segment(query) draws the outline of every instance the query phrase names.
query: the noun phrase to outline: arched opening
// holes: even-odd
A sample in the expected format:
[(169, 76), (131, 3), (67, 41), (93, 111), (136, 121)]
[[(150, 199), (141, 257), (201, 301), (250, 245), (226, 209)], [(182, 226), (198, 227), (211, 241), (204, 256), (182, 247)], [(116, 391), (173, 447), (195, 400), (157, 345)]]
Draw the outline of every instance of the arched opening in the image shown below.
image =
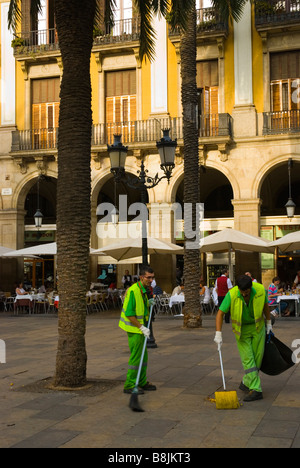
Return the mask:
[(34, 225), (34, 215), (38, 205), (43, 215), (43, 225), (56, 225), (56, 207), (57, 199), (56, 194), (57, 182), (55, 178), (44, 176), (40, 176), (39, 179), (39, 184), (37, 178), (34, 184), (28, 192), (25, 200), (25, 204), (24, 208), (26, 212), (25, 217), (25, 225)]
[[(277, 165), (271, 168), (265, 176), (261, 186), (260, 194), (261, 204), (261, 235), (269, 240), (275, 240), (291, 232), (300, 230), (300, 221), (296, 223), (296, 216), (300, 216), (300, 162), (293, 160), (291, 172), (291, 196), (296, 206), (295, 211), (295, 215), (293, 223), (288, 220), (285, 205), (288, 201), (289, 193), (288, 158), (285, 162)], [(269, 283), (276, 272), (284, 285), (292, 285), (297, 272), (300, 268), (300, 251), (284, 253), (279, 250), (275, 256), (264, 254), (261, 255), (262, 261), (262, 271), (263, 277), (267, 277)]]
[[(25, 196), (24, 207), (25, 212), (24, 221), (24, 247), (28, 247), (45, 243), (55, 242), (56, 238), (56, 211), (57, 197), (56, 193), (57, 181), (54, 177), (42, 176), (31, 180), (28, 186), (28, 190)], [(43, 285), (48, 289), (54, 286), (55, 282), (55, 260), (54, 256), (42, 256), (38, 259), (24, 258), (24, 285), (29, 288), (32, 287), (36, 289)], [(39, 230), (35, 226), (34, 215), (37, 209), (38, 206), (43, 214), (42, 225)]]
[[(141, 193), (140, 189), (131, 187), (124, 181), (116, 182), (112, 176), (107, 181), (102, 187), (99, 192), (97, 200), (97, 207), (101, 204), (109, 204), (117, 208), (119, 215), (119, 221), (131, 221), (134, 217), (138, 215), (129, 215), (128, 213), (130, 205), (141, 202)], [(105, 220), (105, 222), (112, 222), (112, 218), (107, 211), (102, 211), (102, 215), (98, 216), (98, 221)], [(137, 177), (131, 174), (126, 176), (136, 182)], [(122, 203), (120, 198), (121, 196), (126, 197), (126, 203)], [(147, 195), (147, 204), (148, 202), (148, 193)]]
[[(225, 175), (219, 171), (215, 169), (201, 166), (200, 175), (200, 202), (204, 204), (204, 215), (205, 219), (212, 219), (233, 217), (233, 206), (231, 202), (233, 198), (233, 190), (229, 181)], [(181, 206), (183, 211), (184, 205), (184, 180), (182, 180), (176, 193), (176, 200)]]

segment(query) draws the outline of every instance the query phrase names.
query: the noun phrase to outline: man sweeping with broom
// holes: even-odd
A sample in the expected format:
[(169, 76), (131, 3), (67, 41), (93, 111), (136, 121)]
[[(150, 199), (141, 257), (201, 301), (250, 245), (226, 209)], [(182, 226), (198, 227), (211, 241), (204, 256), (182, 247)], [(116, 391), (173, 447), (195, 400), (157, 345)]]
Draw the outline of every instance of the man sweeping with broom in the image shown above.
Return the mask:
[(145, 338), (149, 338), (150, 332), (148, 325), (149, 317), (149, 300), (147, 294), (147, 289), (149, 289), (154, 277), (154, 270), (149, 266), (143, 265), (140, 270), (140, 280), (129, 288), (126, 293), (119, 323), (120, 328), (127, 332), (130, 352), (130, 356), (126, 381), (124, 385), (124, 393), (132, 394), (135, 388), (141, 359), (143, 359), (139, 381), (139, 389), (138, 393), (142, 394), (146, 391), (152, 391), (156, 390), (156, 386), (152, 385), (146, 379), (148, 356), (147, 351), (144, 347)]
[[(239, 388), (247, 393), (243, 401), (249, 402), (262, 399), (263, 396), (259, 374), (259, 370), (262, 362), (265, 346), (265, 335), (272, 331), (270, 312), (268, 304), (268, 300), (264, 286), (258, 283), (252, 283), (252, 279), (246, 275), (238, 277), (236, 284), (238, 284), (228, 292), (219, 309), (216, 319), (216, 333), (214, 341), (220, 346), (222, 345), (222, 329), (224, 314), (231, 312), (232, 326), (236, 339), (245, 374)], [(266, 328), (265, 326), (264, 315), (266, 319)]]

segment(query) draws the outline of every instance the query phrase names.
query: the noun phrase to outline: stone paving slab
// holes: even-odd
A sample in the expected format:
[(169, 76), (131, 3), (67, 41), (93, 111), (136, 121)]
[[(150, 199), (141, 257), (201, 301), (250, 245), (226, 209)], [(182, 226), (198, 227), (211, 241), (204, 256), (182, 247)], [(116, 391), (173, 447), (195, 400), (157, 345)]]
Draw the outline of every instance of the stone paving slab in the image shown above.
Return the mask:
[[(0, 448), (104, 448), (109, 451), (115, 448), (158, 448), (256, 448), (265, 447), (300, 448), (300, 367), (296, 365), (280, 376), (272, 377), (262, 374), (264, 399), (253, 403), (245, 403), (237, 410), (216, 410), (214, 403), (209, 400), (222, 386), (218, 354), (213, 341), (215, 326), (213, 317), (204, 317), (203, 328), (195, 330), (184, 330), (180, 319), (158, 317), (154, 324), (154, 333), (158, 348), (149, 350), (148, 379), (157, 385), (157, 390), (138, 397), (144, 413), (134, 413), (128, 407), (130, 396), (123, 393), (123, 387), (129, 354), (126, 334), (118, 328), (119, 311), (88, 315), (86, 339), (88, 358), (88, 378), (92, 383), (90, 390), (66, 392), (49, 390), (45, 383), (54, 375), (57, 343), (57, 316), (18, 316), (0, 315), (0, 338), (6, 342), (7, 364), (0, 364)], [(236, 390), (241, 402), (244, 394), (238, 388), (243, 372), (231, 326), (224, 324), (224, 337), (223, 354), (225, 374), (228, 390)], [(274, 330), (277, 337), (290, 347), (293, 341), (300, 338), (300, 319), (281, 319), (276, 322)]]

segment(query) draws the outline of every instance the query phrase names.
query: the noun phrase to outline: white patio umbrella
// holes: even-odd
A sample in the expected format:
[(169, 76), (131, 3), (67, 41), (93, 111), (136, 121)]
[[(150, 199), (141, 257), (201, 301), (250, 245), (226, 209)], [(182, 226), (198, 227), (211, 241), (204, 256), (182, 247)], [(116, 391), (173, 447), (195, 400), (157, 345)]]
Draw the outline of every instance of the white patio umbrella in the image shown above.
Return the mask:
[[(140, 256), (142, 251), (142, 238), (138, 238), (134, 239), (128, 238), (129, 239), (120, 240), (120, 242), (105, 246), (92, 252), (91, 255), (99, 255), (103, 254), (108, 255), (114, 258), (119, 261), (136, 257)], [(172, 243), (161, 240), (156, 238), (149, 237), (147, 238), (148, 250), (148, 254), (183, 254), (184, 248)]]
[(271, 247), (279, 247), (282, 252), (288, 252), (298, 250), (300, 250), (300, 231), (296, 231), (286, 235), (279, 239), (270, 243)]
[(263, 252), (274, 253), (274, 247), (271, 246), (270, 242), (264, 239), (257, 236), (253, 236), (243, 232), (233, 229), (228, 228), (213, 234), (201, 239), (200, 244), (200, 248), (201, 252), (219, 252), (226, 251), (230, 249), (257, 252)]
[(6, 247), (0, 246), (0, 257), (4, 256), (3, 255), (13, 251), (14, 250)]
[(271, 246), (270, 242), (257, 236), (253, 236), (243, 232), (233, 229), (228, 229), (228, 228), (203, 238), (200, 242), (200, 252), (223, 252), (228, 251), (230, 276), (232, 277), (232, 273), (231, 250), (236, 250), (256, 252), (261, 252), (274, 253), (275, 248)]
[[(57, 253), (57, 246), (56, 242), (51, 242), (53, 243), (47, 243), (34, 246), (17, 250), (13, 250), (4, 254), (3, 253), (3, 257), (24, 257), (50, 255), (56, 255)], [(90, 253), (91, 253), (95, 250), (90, 248)]]
[[(17, 252), (13, 249), (1, 246), (0, 247), (0, 258), (10, 258), (15, 257), (14, 253)], [(32, 255), (28, 255), (28, 258), (39, 258), (34, 255), (30, 254)]]

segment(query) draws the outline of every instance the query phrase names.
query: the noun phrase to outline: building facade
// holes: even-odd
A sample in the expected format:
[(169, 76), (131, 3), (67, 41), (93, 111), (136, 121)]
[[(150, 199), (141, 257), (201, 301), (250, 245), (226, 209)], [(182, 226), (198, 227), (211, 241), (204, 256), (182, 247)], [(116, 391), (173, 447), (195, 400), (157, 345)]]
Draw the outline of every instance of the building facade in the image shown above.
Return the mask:
[[(258, 1), (254, 6), (247, 2), (241, 22), (225, 25), (207, 1), (197, 0), (197, 66), (199, 149), (201, 167), (200, 184), (201, 201), (204, 205), (204, 232), (209, 233), (229, 227), (272, 240), (300, 227), (300, 0)], [(140, 193), (121, 184), (114, 184), (106, 145), (112, 143), (114, 134), (121, 134), (123, 143), (129, 150), (125, 168), (127, 174), (135, 178), (142, 159), (150, 176), (160, 172), (156, 142), (162, 137), (162, 128), (170, 128), (171, 138), (177, 138), (176, 165), (169, 185), (165, 180), (148, 192), (149, 232), (167, 240), (182, 242), (183, 223), (180, 209), (174, 215), (174, 203), (183, 208), (184, 160), (181, 96), (180, 35), (175, 31), (171, 31), (165, 19), (154, 18), (157, 35), (156, 56), (153, 62), (139, 60), (139, 20), (130, 0), (118, 0), (114, 28), (101, 24), (95, 29), (91, 61), (93, 126), (91, 157), (92, 177), (92, 226), (91, 247), (98, 248), (115, 240), (119, 232), (128, 233), (128, 221), (134, 224), (134, 212), (128, 212), (128, 208), (140, 200)], [(54, 15), (54, 0), (44, 0), (41, 14), (36, 19), (30, 16), (29, 1), (22, 1), (23, 18), (15, 37), (7, 27), (8, 1), (0, 0), (1, 13), (0, 178), (0, 245), (12, 248), (21, 248), (41, 242), (55, 241), (56, 221), (57, 140), (59, 105), (59, 87), (63, 71)], [(300, 266), (297, 253), (284, 256), (265, 255), (236, 253), (236, 273), (249, 270), (266, 285), (277, 272), (284, 281), (290, 281)], [(25, 273), (36, 283), (53, 274), (53, 258), (44, 261), (32, 260), (26, 262)], [(153, 257), (153, 262), (160, 282), (167, 291), (171, 289), (175, 271), (174, 260)], [(119, 206), (120, 195), (126, 196), (127, 212), (116, 228), (99, 208), (104, 202)], [(0, 269), (1, 280), (5, 289), (23, 273), (23, 263), (2, 259)], [(227, 264), (227, 256), (214, 254), (203, 259), (208, 278), (213, 281), (221, 265)], [(286, 217), (285, 205), (289, 196), (288, 160), (292, 160), (291, 193), (296, 206), (295, 216), (291, 220)], [(91, 263), (91, 279), (95, 281), (109, 259), (92, 258)], [(44, 216), (42, 229), (36, 230), (33, 218), (38, 204)], [(135, 265), (117, 265), (118, 277), (129, 267), (135, 273)]]

